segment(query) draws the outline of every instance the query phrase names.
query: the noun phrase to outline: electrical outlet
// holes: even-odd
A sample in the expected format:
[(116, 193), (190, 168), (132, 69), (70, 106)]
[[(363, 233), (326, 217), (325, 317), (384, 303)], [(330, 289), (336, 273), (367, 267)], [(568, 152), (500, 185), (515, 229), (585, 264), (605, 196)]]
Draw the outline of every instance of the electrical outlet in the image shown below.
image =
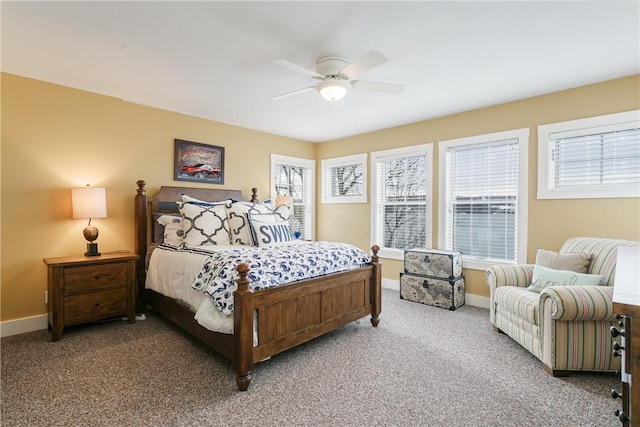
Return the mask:
[(44, 294), (44, 301), (46, 305), (48, 302), (48, 291), (45, 291)]

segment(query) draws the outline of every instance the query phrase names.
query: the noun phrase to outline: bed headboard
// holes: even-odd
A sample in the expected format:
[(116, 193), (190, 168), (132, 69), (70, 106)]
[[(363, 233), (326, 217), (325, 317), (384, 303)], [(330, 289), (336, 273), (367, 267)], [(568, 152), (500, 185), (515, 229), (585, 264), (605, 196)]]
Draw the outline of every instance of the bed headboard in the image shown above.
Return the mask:
[[(198, 188), (167, 186), (162, 186), (154, 196), (147, 196), (145, 180), (137, 180), (137, 192), (135, 198), (135, 251), (139, 256), (137, 277), (139, 286), (144, 287), (145, 271), (145, 261), (149, 244), (153, 235), (153, 213), (179, 213), (176, 201), (181, 201), (181, 196), (185, 195), (202, 200), (211, 201), (218, 201), (230, 199), (241, 201), (248, 201), (240, 190), (217, 189), (211, 188)], [(252, 188), (251, 202), (258, 202), (257, 195), (257, 188)]]

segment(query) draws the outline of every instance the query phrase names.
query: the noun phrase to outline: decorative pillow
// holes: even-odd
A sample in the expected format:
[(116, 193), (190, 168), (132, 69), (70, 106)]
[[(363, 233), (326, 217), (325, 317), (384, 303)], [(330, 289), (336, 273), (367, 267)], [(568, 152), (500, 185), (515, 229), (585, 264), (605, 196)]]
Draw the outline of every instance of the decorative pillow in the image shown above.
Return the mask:
[(182, 217), (178, 216), (170, 215), (162, 215), (157, 218), (158, 224), (162, 225), (163, 231), (161, 242), (169, 244), (175, 246), (180, 246), (183, 242), (183, 237), (184, 235), (182, 221)]
[(293, 238), (288, 221), (284, 220), (277, 214), (249, 214), (248, 217), (250, 225), (250, 230), (253, 244), (257, 246), (269, 246), (294, 240)]
[(253, 245), (251, 234), (249, 221), (247, 215), (252, 214), (274, 214), (280, 217), (282, 221), (288, 220), (290, 211), (288, 205), (283, 205), (279, 206), (274, 209), (269, 206), (262, 203), (254, 203), (237, 201), (227, 207), (227, 216), (228, 218), (232, 244), (249, 245)]
[(189, 246), (214, 245), (226, 245), (230, 244), (229, 232), (225, 204), (198, 203), (188, 202), (177, 202), (181, 214), (183, 219), (184, 243)]
[(221, 201), (205, 201), (194, 198), (184, 194), (181, 197), (182, 201), (185, 202), (200, 203), (217, 205), (220, 204), (228, 204), (232, 203), (232, 200), (230, 199), (225, 200)]
[(535, 265), (533, 270), (532, 283), (527, 289), (534, 292), (541, 292), (544, 288), (552, 286), (602, 286), (605, 282), (605, 276), (592, 274), (583, 274), (565, 270), (557, 270), (545, 267), (539, 265)]
[(541, 249), (538, 250), (535, 264), (558, 270), (565, 270), (580, 273), (587, 273), (588, 268), (593, 254), (587, 253), (558, 253)]

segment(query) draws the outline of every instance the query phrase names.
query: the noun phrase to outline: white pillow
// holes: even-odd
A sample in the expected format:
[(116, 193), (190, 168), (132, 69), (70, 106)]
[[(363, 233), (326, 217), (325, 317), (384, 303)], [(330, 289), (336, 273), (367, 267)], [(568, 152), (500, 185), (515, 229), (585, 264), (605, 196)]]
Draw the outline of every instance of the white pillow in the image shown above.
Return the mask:
[(189, 246), (214, 245), (230, 245), (230, 240), (229, 231), (225, 204), (198, 203), (190, 202), (177, 202), (183, 221), (184, 243)]
[(251, 235), (250, 225), (247, 215), (260, 214), (275, 214), (283, 221), (289, 220), (289, 207), (286, 205), (282, 205), (273, 209), (269, 206), (262, 203), (240, 202), (233, 202), (227, 209), (227, 216), (229, 223), (230, 235), (232, 244), (249, 245), (254, 244)]
[(205, 201), (191, 197), (187, 195), (183, 194), (181, 197), (182, 201), (185, 202), (201, 203), (210, 204), (216, 204), (214, 205), (221, 204), (231, 204), (233, 200), (229, 199), (221, 201)]
[(250, 214), (248, 216), (250, 224), (250, 229), (253, 241), (256, 246), (270, 246), (292, 241), (294, 239), (290, 230), (289, 222), (281, 219), (278, 215), (272, 214)]
[(183, 237), (184, 235), (182, 223), (182, 218), (177, 216), (167, 215), (163, 215), (157, 218), (157, 222), (164, 227), (163, 238), (163, 242), (175, 246), (180, 246), (183, 242)]

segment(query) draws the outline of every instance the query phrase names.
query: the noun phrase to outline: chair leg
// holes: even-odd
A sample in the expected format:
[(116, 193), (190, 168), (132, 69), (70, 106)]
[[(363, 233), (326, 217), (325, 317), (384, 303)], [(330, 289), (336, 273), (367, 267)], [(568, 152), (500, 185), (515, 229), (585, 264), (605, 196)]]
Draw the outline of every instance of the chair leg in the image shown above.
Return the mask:
[(545, 371), (554, 377), (567, 377), (571, 375), (571, 371), (567, 370), (558, 370), (551, 368), (547, 365), (543, 365)]

